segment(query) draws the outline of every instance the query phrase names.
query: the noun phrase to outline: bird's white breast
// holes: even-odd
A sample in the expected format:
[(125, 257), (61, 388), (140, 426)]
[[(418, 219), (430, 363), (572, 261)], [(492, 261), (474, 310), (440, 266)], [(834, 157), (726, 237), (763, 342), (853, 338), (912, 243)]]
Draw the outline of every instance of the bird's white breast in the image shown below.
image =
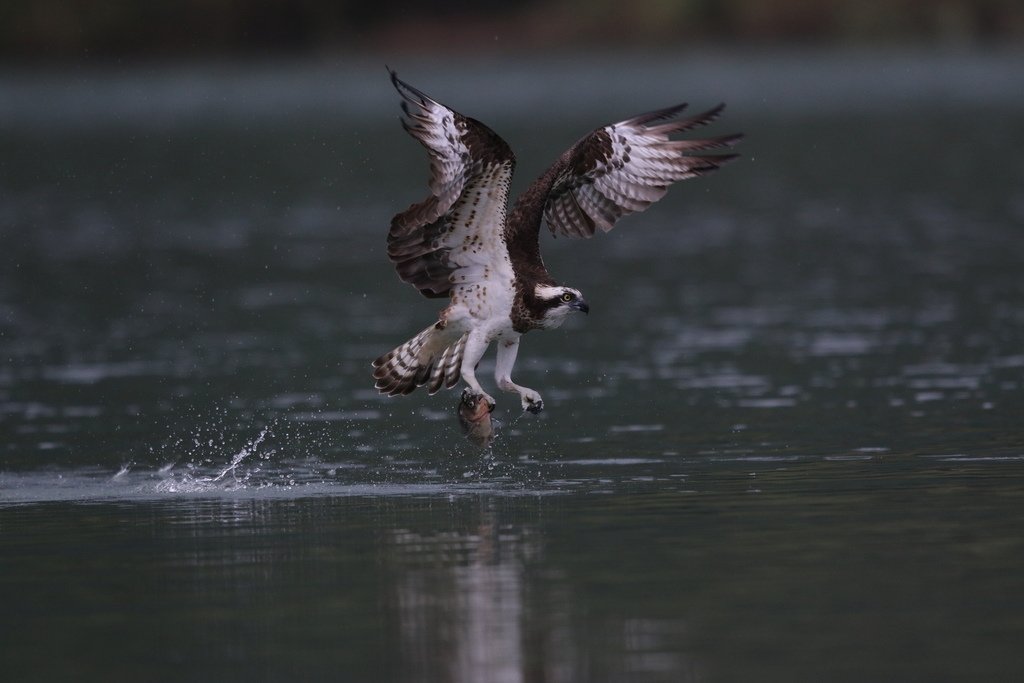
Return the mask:
[(451, 276), (453, 306), (463, 307), (475, 326), (485, 322), (498, 326), (504, 322), (508, 322), (514, 296), (514, 274), (503, 235), (510, 174), (510, 169), (503, 165), (495, 165), (463, 193), (452, 209), (451, 218), (452, 230), (445, 236), (449, 263), (457, 266)]

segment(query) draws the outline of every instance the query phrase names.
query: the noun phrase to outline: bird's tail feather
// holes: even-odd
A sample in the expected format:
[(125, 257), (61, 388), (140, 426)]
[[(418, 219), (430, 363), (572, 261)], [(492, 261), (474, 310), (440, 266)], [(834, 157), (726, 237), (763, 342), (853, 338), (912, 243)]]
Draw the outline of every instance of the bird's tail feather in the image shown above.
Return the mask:
[(420, 386), (426, 385), (429, 393), (433, 394), (443, 388), (451, 388), (459, 381), (462, 361), (467, 335), (463, 334), (456, 339), (448, 330), (431, 325), (407, 342), (373, 361), (375, 386), (383, 394), (392, 395), (409, 394)]

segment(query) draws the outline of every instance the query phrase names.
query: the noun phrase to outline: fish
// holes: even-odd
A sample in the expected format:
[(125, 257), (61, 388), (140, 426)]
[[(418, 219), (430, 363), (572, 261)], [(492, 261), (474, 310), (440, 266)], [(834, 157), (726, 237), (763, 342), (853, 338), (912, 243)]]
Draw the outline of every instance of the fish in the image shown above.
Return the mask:
[(498, 421), (491, 418), (495, 406), (489, 403), (480, 396), (472, 393), (467, 388), (461, 396), (457, 408), (458, 419), (464, 434), (469, 441), (478, 447), (485, 448), (491, 445), (494, 440), (499, 425)]

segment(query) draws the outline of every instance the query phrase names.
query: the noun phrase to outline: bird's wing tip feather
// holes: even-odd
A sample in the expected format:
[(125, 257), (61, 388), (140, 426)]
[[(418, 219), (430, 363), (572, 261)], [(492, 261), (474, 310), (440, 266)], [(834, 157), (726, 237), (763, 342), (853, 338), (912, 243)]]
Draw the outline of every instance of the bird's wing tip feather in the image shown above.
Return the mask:
[(420, 107), (425, 107), (434, 100), (421, 91), (398, 77), (397, 72), (389, 67), (386, 67), (390, 75), (390, 79), (394, 87), (405, 100), (414, 103)]

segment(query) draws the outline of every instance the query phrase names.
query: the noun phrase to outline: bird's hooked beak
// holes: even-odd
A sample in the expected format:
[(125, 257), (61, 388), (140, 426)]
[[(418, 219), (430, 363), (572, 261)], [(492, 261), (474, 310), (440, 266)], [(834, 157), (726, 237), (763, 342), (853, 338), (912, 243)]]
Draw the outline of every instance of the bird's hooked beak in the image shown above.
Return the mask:
[(572, 309), (579, 311), (586, 314), (589, 312), (589, 306), (587, 302), (581, 297), (571, 303), (569, 307)]

